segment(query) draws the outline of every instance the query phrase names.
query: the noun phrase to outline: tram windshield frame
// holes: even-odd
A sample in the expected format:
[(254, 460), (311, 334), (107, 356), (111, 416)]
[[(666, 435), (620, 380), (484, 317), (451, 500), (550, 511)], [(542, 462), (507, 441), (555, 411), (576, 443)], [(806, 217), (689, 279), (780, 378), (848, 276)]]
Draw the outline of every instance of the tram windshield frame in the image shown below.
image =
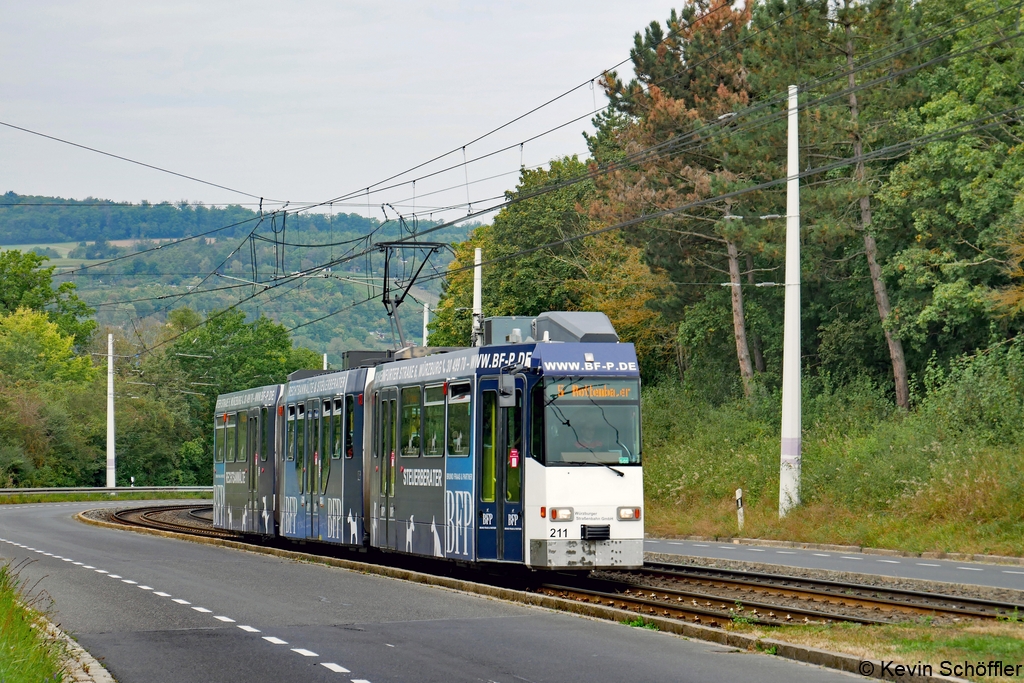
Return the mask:
[(569, 377), (544, 377), (531, 390), (532, 456), (546, 466), (639, 466), (642, 462), (639, 379), (634, 378), (573, 376)]

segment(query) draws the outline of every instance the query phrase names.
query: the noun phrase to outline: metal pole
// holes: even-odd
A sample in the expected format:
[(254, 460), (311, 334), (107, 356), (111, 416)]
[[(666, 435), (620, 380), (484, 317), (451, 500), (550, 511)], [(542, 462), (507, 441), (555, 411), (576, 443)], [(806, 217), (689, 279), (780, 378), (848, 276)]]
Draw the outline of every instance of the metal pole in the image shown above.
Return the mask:
[(115, 435), (114, 398), (114, 348), (113, 333), (108, 335), (107, 399), (107, 431), (106, 484), (107, 488), (114, 488), (116, 484)]
[(788, 126), (787, 205), (784, 319), (784, 344), (782, 390), (780, 489), (779, 504), (779, 517), (783, 517), (800, 502), (801, 438), (802, 427), (800, 362), (801, 358), (800, 305), (800, 227), (799, 182), (798, 103), (797, 86), (793, 85), (789, 88)]
[(482, 248), (475, 248), (473, 301), (472, 346), (483, 346), (482, 319)]
[(428, 344), (428, 334), (429, 312), (429, 306), (427, 302), (424, 302), (423, 307), (423, 345), (425, 348)]

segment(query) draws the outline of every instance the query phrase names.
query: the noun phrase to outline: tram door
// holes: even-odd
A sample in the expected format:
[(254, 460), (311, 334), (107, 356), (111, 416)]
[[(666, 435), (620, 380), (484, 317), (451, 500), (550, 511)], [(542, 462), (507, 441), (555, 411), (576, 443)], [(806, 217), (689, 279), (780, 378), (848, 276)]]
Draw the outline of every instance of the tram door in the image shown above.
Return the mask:
[(306, 493), (307, 537), (314, 539), (318, 537), (319, 491), (318, 477), (322, 450), (320, 434), (321, 428), (321, 407), (319, 399), (308, 400), (306, 406), (306, 423), (307, 427), (306, 444), (306, 456), (304, 474), (304, 489)]
[(477, 556), (482, 560), (523, 561), (522, 477), (524, 452), (523, 437), (523, 409), (524, 379), (518, 376), (514, 380), (514, 388), (506, 386), (502, 397), (499, 378), (483, 378), (480, 382), (479, 407), (477, 422), (479, 433), (477, 459), (478, 485)]
[(258, 408), (248, 410), (248, 442), (247, 477), (248, 492), (245, 532), (259, 532), (258, 522), (257, 503), (259, 483), (260, 451), (261, 445), (260, 440), (262, 425)]
[(379, 531), (383, 534), (381, 546), (393, 549), (397, 549), (397, 526), (395, 522), (395, 482), (397, 462), (396, 455), (398, 444), (398, 405), (396, 389), (388, 389), (381, 392), (382, 440), (382, 451), (380, 489), (380, 519), (379, 524), (383, 525)]

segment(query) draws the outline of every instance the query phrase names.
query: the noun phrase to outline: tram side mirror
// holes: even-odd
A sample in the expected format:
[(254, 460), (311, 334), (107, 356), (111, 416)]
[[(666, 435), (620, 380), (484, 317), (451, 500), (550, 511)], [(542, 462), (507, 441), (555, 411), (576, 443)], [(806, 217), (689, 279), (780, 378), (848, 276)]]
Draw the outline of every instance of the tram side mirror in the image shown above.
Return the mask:
[(515, 407), (515, 376), (508, 374), (500, 374), (499, 379), (498, 406), (503, 408), (508, 407)]

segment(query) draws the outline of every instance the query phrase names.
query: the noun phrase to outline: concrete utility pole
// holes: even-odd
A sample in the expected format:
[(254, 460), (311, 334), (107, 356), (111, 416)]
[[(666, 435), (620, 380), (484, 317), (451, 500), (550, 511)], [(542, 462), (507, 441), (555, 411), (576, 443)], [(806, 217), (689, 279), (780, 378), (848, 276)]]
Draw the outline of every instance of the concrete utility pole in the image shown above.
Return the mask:
[(801, 440), (802, 425), (801, 402), (800, 259), (799, 155), (798, 130), (798, 86), (790, 85), (789, 90), (788, 125), (787, 206), (784, 317), (784, 344), (782, 390), (780, 489), (779, 502), (779, 517), (783, 517), (800, 502)]
[(475, 257), (473, 298), (472, 325), (472, 346), (483, 346), (482, 313), (482, 248), (475, 248)]
[(423, 339), (423, 345), (425, 348), (428, 344), (428, 334), (429, 312), (429, 306), (427, 302), (424, 302), (423, 307), (423, 329), (422, 333)]
[(112, 488), (116, 486), (115, 434), (114, 399), (114, 348), (113, 333), (108, 335), (107, 399), (107, 445), (106, 468), (106, 488)]

